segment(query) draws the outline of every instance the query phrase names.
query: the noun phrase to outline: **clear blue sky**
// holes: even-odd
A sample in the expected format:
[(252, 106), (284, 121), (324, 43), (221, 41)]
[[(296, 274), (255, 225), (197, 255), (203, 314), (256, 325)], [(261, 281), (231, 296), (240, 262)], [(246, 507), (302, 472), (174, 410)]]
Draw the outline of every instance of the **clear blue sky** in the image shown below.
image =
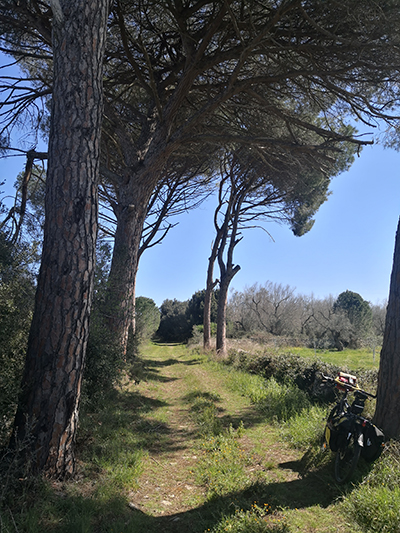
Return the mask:
[[(293, 287), (298, 294), (311, 295), (322, 298), (331, 294), (336, 296), (347, 289), (358, 293), (373, 304), (382, 302), (388, 295), (393, 256), (395, 235), (400, 212), (400, 153), (375, 145), (364, 149), (349, 171), (338, 176), (332, 180), (330, 197), (316, 214), (314, 226), (310, 232), (302, 237), (295, 237), (287, 226), (271, 222), (265, 226), (274, 241), (262, 230), (250, 230), (245, 232), (243, 240), (237, 245), (234, 261), (242, 267), (230, 285), (238, 291), (257, 282), (261, 284), (270, 281)], [(172, 230), (163, 243), (144, 253), (140, 264), (137, 285), (137, 294), (152, 298), (159, 306), (166, 298), (184, 300), (205, 286), (207, 263), (213, 237), (212, 217), (214, 204), (212, 200), (196, 211), (181, 216), (179, 225)]]

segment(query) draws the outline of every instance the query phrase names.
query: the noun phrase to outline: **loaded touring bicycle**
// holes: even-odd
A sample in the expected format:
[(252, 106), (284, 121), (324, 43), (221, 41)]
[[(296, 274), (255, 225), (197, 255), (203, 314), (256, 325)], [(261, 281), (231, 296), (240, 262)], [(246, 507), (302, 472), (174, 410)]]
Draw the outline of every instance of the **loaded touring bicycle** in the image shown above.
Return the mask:
[[(357, 377), (340, 371), (336, 378), (323, 375), (323, 382), (331, 383), (341, 394), (329, 415), (326, 424), (323, 441), (323, 448), (329, 448), (336, 453), (335, 464), (335, 478), (338, 483), (344, 483), (351, 477), (355, 470), (360, 456), (370, 462), (375, 461), (380, 455), (383, 449), (385, 440), (383, 432), (369, 420), (361, 416), (363, 412), (367, 398), (377, 397), (361, 389), (357, 383)], [(349, 393), (354, 393), (354, 399), (350, 405), (348, 397)]]

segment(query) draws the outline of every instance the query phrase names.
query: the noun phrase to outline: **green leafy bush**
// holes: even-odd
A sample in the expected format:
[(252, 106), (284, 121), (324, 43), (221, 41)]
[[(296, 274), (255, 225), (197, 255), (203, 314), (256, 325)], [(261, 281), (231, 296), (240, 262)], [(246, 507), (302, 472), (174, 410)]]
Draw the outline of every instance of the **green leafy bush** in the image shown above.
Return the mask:
[[(334, 394), (332, 388), (325, 388), (321, 387), (321, 374), (335, 376), (340, 370), (345, 371), (349, 371), (349, 369), (330, 364), (318, 359), (304, 357), (293, 354), (275, 354), (267, 352), (262, 354), (256, 354), (240, 351), (231, 350), (226, 363), (238, 369), (254, 374), (260, 375), (267, 379), (272, 377), (279, 383), (293, 383), (300, 389), (306, 392), (308, 396), (314, 399), (317, 398), (328, 402), (334, 400)], [(351, 372), (356, 374), (362, 387), (368, 390), (376, 388), (377, 382), (377, 370), (368, 370), (361, 369)]]
[(93, 405), (101, 401), (123, 377), (123, 372), (126, 367), (126, 362), (125, 357), (120, 347), (114, 340), (108, 329), (103, 327), (101, 317), (95, 314), (91, 319), (90, 331), (86, 355), (86, 364), (85, 364), (83, 388), (85, 400), (89, 400)]
[(165, 342), (185, 342), (190, 338), (192, 330), (192, 326), (187, 315), (187, 310), (188, 302), (182, 302), (175, 299), (173, 300), (165, 300), (162, 304), (160, 309), (161, 313), (160, 324), (156, 334), (160, 341)]
[(8, 243), (4, 235), (0, 232), (0, 446), (6, 443), (16, 408), (20, 383), (24, 366), (28, 335), (32, 316), (35, 288), (32, 274), (29, 269), (29, 248), (22, 245), (12, 245)]
[(140, 343), (141, 342), (151, 339), (157, 330), (160, 324), (160, 312), (156, 304), (152, 299), (144, 297), (137, 297), (135, 301), (135, 335)]

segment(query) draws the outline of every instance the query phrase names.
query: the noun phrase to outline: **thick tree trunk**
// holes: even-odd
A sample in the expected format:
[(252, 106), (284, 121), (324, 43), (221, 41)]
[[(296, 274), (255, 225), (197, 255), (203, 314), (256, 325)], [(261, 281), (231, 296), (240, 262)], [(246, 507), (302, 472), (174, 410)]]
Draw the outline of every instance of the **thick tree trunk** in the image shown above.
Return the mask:
[(385, 330), (381, 354), (379, 371), (376, 410), (374, 418), (375, 423), (381, 428), (388, 437), (400, 438), (400, 219), (396, 235), (393, 265), (391, 277), (389, 297), (386, 318)]
[(146, 209), (133, 209), (128, 205), (118, 206), (116, 214), (117, 220), (117, 228), (115, 237), (112, 261), (109, 277), (105, 309), (107, 326), (124, 353), (127, 347), (129, 328), (133, 326), (134, 316), (134, 305), (136, 278), (139, 260), (139, 251), (141, 236), (146, 215)]
[(61, 478), (74, 472), (74, 444), (77, 427), (82, 374), (88, 335), (88, 325), (92, 296), (97, 226), (97, 184), (99, 169), (99, 154), (102, 112), (102, 68), (109, 0), (54, 0), (53, 52), (54, 56), (54, 77), (48, 171), (46, 186), (46, 217), (42, 258), (22, 386), (22, 393), (15, 420), (15, 429), (11, 444), (16, 446), (18, 440), (29, 438), (32, 443), (33, 460), (32, 469), (36, 472), (45, 472), (48, 476)]

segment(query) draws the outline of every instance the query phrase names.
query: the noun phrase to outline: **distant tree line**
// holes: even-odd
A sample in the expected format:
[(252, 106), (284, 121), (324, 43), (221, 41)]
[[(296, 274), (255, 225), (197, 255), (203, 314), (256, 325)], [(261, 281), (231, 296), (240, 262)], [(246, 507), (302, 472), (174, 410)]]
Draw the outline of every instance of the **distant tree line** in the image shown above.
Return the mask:
[[(355, 349), (368, 344), (373, 349), (382, 342), (385, 322), (386, 305), (372, 305), (356, 293), (349, 290), (344, 291), (337, 297), (329, 296), (319, 300), (313, 296), (298, 295), (292, 287), (268, 281), (263, 285), (255, 284), (240, 291), (234, 291), (229, 300), (227, 314), (227, 336), (237, 338), (254, 336), (262, 340), (286, 338), (287, 342), (306, 344), (311, 347), (336, 349), (340, 351), (346, 348)], [(165, 300), (160, 308), (160, 325), (157, 334), (161, 341), (180, 342), (188, 340), (193, 334), (193, 326), (203, 326), (201, 311), (204, 305), (204, 291), (197, 291), (189, 301)], [(215, 322), (218, 292), (213, 293), (214, 308), (212, 322)]]

